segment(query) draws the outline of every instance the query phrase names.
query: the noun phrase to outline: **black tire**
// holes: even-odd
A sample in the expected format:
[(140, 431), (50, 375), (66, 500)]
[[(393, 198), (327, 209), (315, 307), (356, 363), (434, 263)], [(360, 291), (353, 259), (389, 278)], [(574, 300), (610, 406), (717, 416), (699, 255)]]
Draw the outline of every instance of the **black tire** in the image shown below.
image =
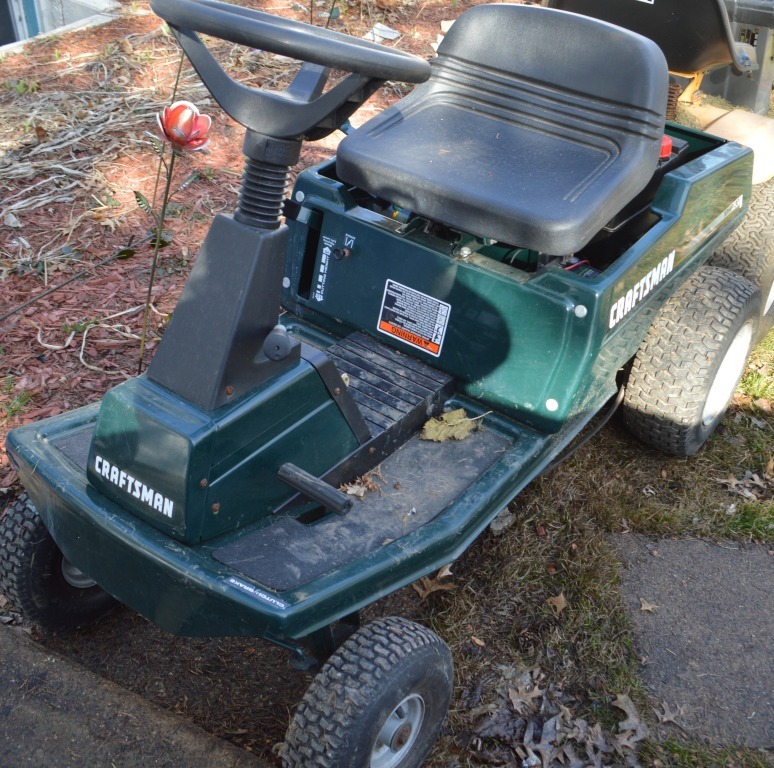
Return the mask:
[(0, 591), (30, 620), (46, 631), (54, 631), (70, 629), (88, 624), (102, 617), (117, 605), (117, 601), (66, 560), (46, 528), (29, 498), (24, 494), (11, 506), (7, 508), (0, 522)]
[(453, 686), (453, 665), (449, 648), (435, 633), (408, 620), (392, 617), (376, 621), (358, 630), (327, 661), (308, 688), (289, 726), (282, 756), (285, 768), (419, 768), (432, 747), (448, 708)]
[(710, 259), (712, 265), (727, 268), (743, 276), (760, 289), (762, 297), (760, 321), (756, 338), (756, 342), (762, 339), (774, 325), (774, 178), (754, 187), (746, 217), (736, 230), (732, 233)]
[(661, 309), (633, 361), (626, 386), (623, 404), (624, 421), (632, 433), (650, 446), (672, 455), (689, 456), (697, 452), (719, 424), (742, 375), (755, 338), (760, 309), (760, 291), (746, 279), (728, 270), (711, 266), (703, 266), (677, 290)]

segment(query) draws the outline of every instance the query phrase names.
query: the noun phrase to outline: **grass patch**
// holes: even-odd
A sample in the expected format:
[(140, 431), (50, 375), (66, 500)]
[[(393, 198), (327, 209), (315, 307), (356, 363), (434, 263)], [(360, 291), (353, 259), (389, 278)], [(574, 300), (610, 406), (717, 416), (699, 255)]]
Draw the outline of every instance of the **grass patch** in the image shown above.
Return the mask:
[(8, 376), (0, 380), (0, 411), (5, 421), (21, 413), (25, 406), (32, 399), (32, 393), (26, 390), (14, 393), (14, 385), (12, 376)]
[(669, 768), (771, 768), (772, 764), (763, 752), (750, 749), (724, 748), (713, 748), (703, 744), (685, 743), (672, 739), (660, 744), (648, 741), (644, 746), (640, 755), (640, 760), (644, 766), (669, 766)]

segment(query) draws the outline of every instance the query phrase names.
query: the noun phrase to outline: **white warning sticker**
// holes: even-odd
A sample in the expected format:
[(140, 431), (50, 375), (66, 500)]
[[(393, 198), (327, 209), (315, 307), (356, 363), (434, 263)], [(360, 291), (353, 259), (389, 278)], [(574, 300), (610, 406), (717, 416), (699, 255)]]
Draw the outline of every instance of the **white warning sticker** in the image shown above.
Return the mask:
[(452, 305), (392, 280), (387, 279), (378, 324), (378, 330), (436, 357), (440, 356)]

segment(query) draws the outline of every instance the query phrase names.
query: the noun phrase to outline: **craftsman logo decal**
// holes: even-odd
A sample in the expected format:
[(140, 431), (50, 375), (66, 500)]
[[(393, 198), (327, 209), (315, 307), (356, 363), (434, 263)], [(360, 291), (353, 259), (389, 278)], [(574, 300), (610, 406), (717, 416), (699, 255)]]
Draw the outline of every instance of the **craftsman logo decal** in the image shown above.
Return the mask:
[(95, 455), (94, 468), (97, 474), (133, 497), (148, 505), (152, 509), (171, 519), (174, 511), (174, 502), (135, 478), (117, 466), (97, 455)]
[(387, 280), (378, 325), (378, 331), (402, 341), (435, 357), (440, 355), (451, 310), (450, 305), (433, 297), (391, 280)]
[(609, 319), (609, 328), (612, 329), (616, 325), (645, 297), (674, 269), (675, 252), (674, 250), (623, 295), (615, 301), (611, 307)]
[(258, 599), (266, 603), (282, 609), (289, 607), (287, 603), (277, 598), (254, 586), (234, 577), (230, 577), (226, 580), (228, 584), (236, 587)]

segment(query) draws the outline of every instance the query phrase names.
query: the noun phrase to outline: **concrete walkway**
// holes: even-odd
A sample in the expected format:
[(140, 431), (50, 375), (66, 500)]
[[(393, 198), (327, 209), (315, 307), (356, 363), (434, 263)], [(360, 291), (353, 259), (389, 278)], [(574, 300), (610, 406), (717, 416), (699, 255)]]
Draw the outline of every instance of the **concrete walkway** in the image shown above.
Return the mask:
[(0, 766), (11, 768), (208, 768), (260, 768), (266, 765), (254, 756), (213, 737), (181, 718), (158, 708), (132, 693), (98, 677), (76, 663), (52, 655), (30, 640), (24, 631), (16, 627), (0, 626)]
[(656, 540), (633, 534), (612, 537), (624, 564), (622, 589), (629, 615), (633, 619), (635, 648), (643, 660), (642, 677), (662, 715), (666, 704), (676, 723), (666, 723), (663, 730), (678, 729), (695, 739), (717, 744), (774, 749), (774, 558), (768, 546), (694, 540)]

